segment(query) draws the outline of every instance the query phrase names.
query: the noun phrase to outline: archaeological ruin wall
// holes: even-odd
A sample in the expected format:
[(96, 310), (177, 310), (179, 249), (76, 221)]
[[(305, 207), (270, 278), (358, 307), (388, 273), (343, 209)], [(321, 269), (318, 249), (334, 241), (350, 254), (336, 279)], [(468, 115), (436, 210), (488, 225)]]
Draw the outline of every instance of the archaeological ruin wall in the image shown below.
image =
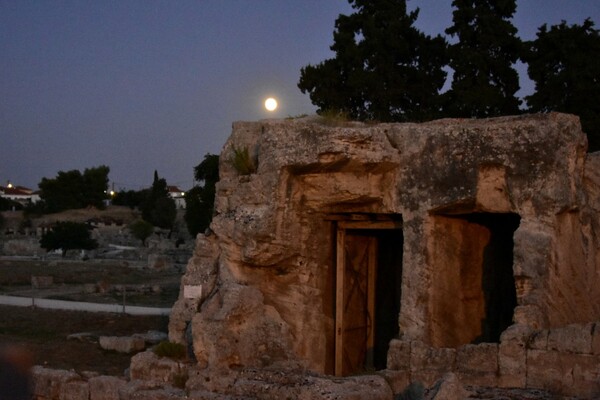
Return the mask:
[[(300, 367), (319, 373), (344, 376), (377, 369), (404, 384), (418, 379), (430, 384), (448, 371), (458, 371), (482, 358), (490, 368), (477, 372), (482, 384), (541, 387), (547, 384), (536, 369), (527, 370), (528, 350), (528, 338), (576, 323), (589, 329), (590, 344), (600, 313), (598, 231), (599, 157), (586, 155), (586, 140), (576, 116), (553, 113), (482, 120), (443, 120), (420, 124), (388, 124), (334, 123), (318, 118), (237, 122), (222, 152), (214, 218), (209, 232), (197, 238), (196, 248), (182, 281), (182, 291), (170, 317), (170, 340), (189, 344), (201, 371), (224, 371), (239, 368)], [(240, 172), (231, 160), (246, 149), (257, 170)], [(582, 378), (588, 394), (600, 372), (596, 370)], [(594, 366), (600, 356), (589, 345), (585, 361)]]

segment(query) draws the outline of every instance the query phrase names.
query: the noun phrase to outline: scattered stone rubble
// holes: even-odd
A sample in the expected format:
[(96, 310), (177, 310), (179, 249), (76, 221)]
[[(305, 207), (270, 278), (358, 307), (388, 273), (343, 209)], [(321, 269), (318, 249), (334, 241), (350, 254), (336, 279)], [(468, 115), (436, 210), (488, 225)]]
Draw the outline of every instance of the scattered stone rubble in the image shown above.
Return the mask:
[[(344, 123), (336, 127), (313, 118), (236, 123), (221, 156), (215, 215), (208, 235), (199, 235), (170, 318), (169, 340), (190, 346), (189, 364), (156, 357), (150, 350), (133, 356), (129, 382), (116, 381), (120, 400), (137, 399), (394, 399), (422, 384), (424, 399), (529, 398), (598, 398), (600, 391), (600, 246), (600, 154), (586, 154), (586, 140), (576, 116), (553, 113), (482, 120), (443, 120), (420, 124), (376, 124)], [(376, 342), (383, 350), (364, 349), (350, 336), (348, 322), (379, 318), (367, 303), (353, 302), (351, 294), (375, 291), (397, 295), (399, 310), (392, 318), (390, 339)], [(54, 398), (54, 383), (86, 398), (94, 399), (91, 380), (66, 372), (62, 375), (38, 367), (34, 370), (37, 399)], [(354, 278), (349, 267), (360, 276), (363, 260), (387, 256), (398, 268), (375, 271), (386, 278), (386, 290), (364, 283), (373, 278)], [(254, 174), (242, 175), (231, 164), (236, 149), (247, 149), (258, 168)], [(365, 263), (369, 275), (378, 263)], [(341, 317), (346, 304), (351, 313)], [(375, 364), (383, 356), (383, 367)]]
[(85, 342), (97, 343), (101, 348), (105, 350), (131, 354), (139, 352), (168, 339), (168, 335), (164, 332), (154, 331), (152, 330), (145, 333), (140, 333), (129, 336), (107, 336), (92, 332), (83, 332), (70, 334), (67, 338), (69, 340), (75, 340)]

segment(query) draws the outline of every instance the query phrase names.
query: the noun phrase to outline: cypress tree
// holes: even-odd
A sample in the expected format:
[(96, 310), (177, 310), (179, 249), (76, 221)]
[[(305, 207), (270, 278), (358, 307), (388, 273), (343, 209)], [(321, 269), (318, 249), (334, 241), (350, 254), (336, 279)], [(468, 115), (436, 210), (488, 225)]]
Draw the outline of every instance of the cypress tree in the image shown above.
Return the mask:
[(453, 25), (445, 31), (458, 41), (449, 47), (450, 66), (454, 71), (451, 89), (447, 92), (446, 115), (454, 117), (487, 117), (519, 113), (520, 100), (514, 95), (519, 89), (518, 74), (513, 66), (519, 58), (523, 46), (517, 35), (517, 30), (510, 21), (516, 10), (516, 0), (453, 0)]
[(396, 121), (421, 121), (437, 118), (440, 114), (442, 102), (439, 92), (445, 81), (446, 74), (444, 70), (446, 42), (440, 35), (433, 38), (424, 34), (413, 26), (418, 16), (418, 10), (407, 13), (406, 0), (348, 0), (355, 12), (348, 16), (340, 14), (335, 23), (334, 42), (330, 49), (335, 52), (335, 57), (324, 61), (315, 66), (311, 65), (302, 68), (298, 86), (303, 93), (308, 93), (319, 113), (332, 112), (345, 114), (351, 118), (361, 120)]
[(600, 32), (594, 28), (594, 23), (588, 18), (581, 26), (576, 24), (568, 26), (565, 21), (558, 25), (548, 27), (544, 25), (538, 29), (537, 37), (534, 41), (527, 43), (528, 47), (525, 58), (528, 63), (528, 75), (535, 83), (535, 92), (525, 98), (531, 112), (544, 112), (555, 111), (571, 113), (579, 115), (584, 132), (588, 135), (589, 151), (595, 151), (600, 150), (600, 104), (596, 99), (600, 99)]

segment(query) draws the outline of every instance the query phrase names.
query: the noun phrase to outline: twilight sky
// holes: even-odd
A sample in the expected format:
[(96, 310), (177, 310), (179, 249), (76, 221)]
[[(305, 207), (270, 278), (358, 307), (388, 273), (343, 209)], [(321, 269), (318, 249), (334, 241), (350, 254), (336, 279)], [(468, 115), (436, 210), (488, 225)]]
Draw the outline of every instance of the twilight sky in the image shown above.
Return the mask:
[[(207, 153), (218, 154), (231, 131), (231, 122), (238, 120), (255, 120), (315, 113), (310, 100), (297, 89), (300, 68), (334, 56), (329, 50), (336, 16), (352, 12), (346, 0), (182, 0), (175, 1), (141, 0), (52, 0), (0, 0), (0, 186), (10, 182), (35, 189), (42, 177), (53, 177), (60, 171), (108, 165), (111, 170), (109, 177), (117, 189), (139, 189), (151, 185), (154, 169), (170, 183), (186, 190), (193, 185), (193, 169)], [(533, 39), (538, 27), (545, 23), (552, 25), (564, 21), (580, 24), (588, 16), (600, 27), (600, 0), (519, 0), (517, 13), (513, 21), (522, 39)], [(417, 26), (427, 34), (438, 34), (451, 25), (451, 0), (408, 0), (408, 8), (421, 8)], [(277, 97), (280, 107), (273, 114), (264, 110), (263, 101), (268, 96)], [(523, 94), (531, 93), (531, 86), (522, 75)]]

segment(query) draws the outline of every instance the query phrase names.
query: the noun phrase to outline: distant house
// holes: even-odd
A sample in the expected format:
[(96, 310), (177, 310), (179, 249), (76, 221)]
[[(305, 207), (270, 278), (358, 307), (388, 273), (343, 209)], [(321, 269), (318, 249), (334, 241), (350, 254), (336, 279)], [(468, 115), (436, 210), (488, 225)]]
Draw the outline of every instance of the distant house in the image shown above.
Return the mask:
[(38, 192), (22, 186), (15, 186), (8, 182), (7, 186), (0, 186), (0, 197), (15, 201), (23, 205), (26, 205), (30, 203), (35, 203), (41, 200)]
[(176, 207), (176, 208), (181, 209), (185, 209), (186, 206), (185, 201), (185, 191), (181, 190), (179, 187), (175, 186), (167, 186), (169, 197), (173, 199), (175, 201)]

